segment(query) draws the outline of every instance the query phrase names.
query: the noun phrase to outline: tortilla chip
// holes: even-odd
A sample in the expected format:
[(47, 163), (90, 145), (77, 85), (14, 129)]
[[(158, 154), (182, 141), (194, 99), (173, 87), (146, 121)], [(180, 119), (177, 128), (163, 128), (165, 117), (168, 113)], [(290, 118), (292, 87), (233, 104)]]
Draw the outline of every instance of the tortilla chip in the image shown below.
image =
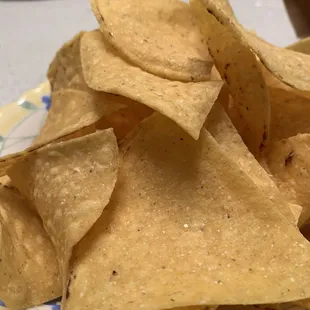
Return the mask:
[(139, 0), (121, 0), (117, 1), (101, 0), (92, 0), (91, 4), (103, 35), (108, 42), (117, 49), (123, 57), (144, 70), (161, 77), (173, 80), (186, 81), (208, 81), (213, 62), (208, 52), (208, 48), (201, 35), (197, 24), (190, 12), (188, 4), (177, 0), (144, 0), (143, 6)]
[[(234, 100), (240, 122), (234, 122), (245, 143), (253, 154), (258, 155), (264, 147), (268, 138), (270, 115), (270, 110), (268, 92), (262, 73), (255, 55), (241, 42), (234, 39), (229, 31), (214, 18), (199, 0), (190, 1), (193, 12), (200, 21), (201, 31), (208, 40), (209, 50), (210, 54), (214, 60), (216, 68), (228, 85), (230, 93)], [(224, 0), (223, 4), (227, 3)]]
[(203, 129), (198, 142), (192, 139), (168, 118), (157, 114), (144, 121), (137, 134), (125, 148), (117, 184), (110, 203), (86, 236), (77, 246), (72, 257), (67, 293), (64, 303), (64, 309), (104, 309), (112, 305), (115, 310), (158, 309), (193, 305), (275, 303), (310, 297), (310, 280), (308, 276), (310, 269), (310, 244), (280, 213), (275, 206), (234, 162), (230, 161), (213, 138)]
[(299, 217), (297, 207), (291, 206), (287, 203), (283, 201), (283, 198), (274, 182), (263, 168), (250, 152), (243, 142), (239, 134), (221, 105), (216, 101), (208, 117), (205, 126), (206, 128), (216, 141), (227, 156), (239, 166), (241, 170), (243, 170), (261, 190), (265, 192), (266, 196), (275, 203), (277, 203), (280, 212), (292, 223), (296, 224), (296, 217)]
[(80, 32), (62, 46), (56, 54), (48, 69), (47, 75), (51, 85), (52, 91), (56, 91), (60, 90), (64, 88), (68, 88), (80, 90), (87, 90), (88, 88), (84, 81), (81, 67), (80, 52), (80, 42), (82, 35), (83, 37), (84, 32)]
[(295, 88), (306, 91), (310, 91), (310, 55), (300, 53), (287, 49), (274, 46), (263, 40), (241, 26), (230, 12), (224, 8), (226, 1), (222, 0), (192, 0), (192, 2), (197, 2), (207, 10), (229, 33), (232, 36), (239, 42), (246, 46), (249, 51), (253, 50), (257, 55), (268, 70), (281, 81)]
[[(52, 93), (52, 104), (44, 125), (41, 130), (40, 135), (34, 140), (34, 144), (43, 142), (52, 139), (56, 136), (61, 135), (69, 131), (77, 131), (82, 128), (92, 125), (102, 118), (103, 116), (108, 115), (118, 110), (126, 107), (126, 103), (131, 103), (129, 99), (102, 92), (95, 92), (91, 94), (87, 92), (70, 89), (62, 89)], [(95, 127), (93, 129), (88, 131), (90, 133), (94, 131)]]
[(291, 50), (305, 54), (309, 55), (310, 53), (310, 37), (308, 37), (303, 39), (302, 39), (292, 44), (285, 48)]
[(189, 306), (187, 307), (181, 307), (166, 309), (164, 310), (209, 310), (209, 307), (203, 306)]
[(309, 120), (310, 110), (310, 98), (301, 92), (298, 92), (292, 88), (288, 89), (269, 87), (270, 94), (271, 112), (270, 137), (270, 143), (276, 141), (290, 137), (298, 134), (299, 133), (310, 133), (310, 124)]
[(294, 303), (299, 306), (304, 308), (305, 309), (310, 309), (310, 299), (304, 299), (306, 300), (301, 300)]
[(299, 135), (282, 140), (271, 145), (267, 158), (267, 164), (277, 183), (280, 190), (290, 202), (298, 204), (303, 207), (302, 213), (299, 220), (299, 225), (302, 226), (310, 217), (310, 207), (309, 184), (310, 162), (309, 163), (310, 141), (310, 134), (297, 134)]
[(11, 167), (8, 174), (18, 189), (34, 204), (55, 247), (62, 274), (66, 275), (67, 263), (70, 257), (73, 246), (83, 237), (101, 214), (109, 200), (117, 178), (118, 166), (118, 148), (113, 131), (109, 129), (69, 141), (48, 146)]
[(7, 306), (16, 309), (26, 308), (37, 305), (55, 298), (61, 296), (61, 284), (55, 250), (47, 234), (44, 229), (40, 219), (37, 215), (31, 208), (26, 200), (15, 190), (5, 185), (1, 185), (0, 190), (0, 242), (1, 246), (0, 251), (0, 296)]
[(120, 110), (101, 119), (95, 124), (96, 129), (100, 129), (100, 130), (109, 128), (113, 128), (114, 133), (118, 141), (121, 141), (128, 134), (137, 126), (139, 125), (142, 120), (151, 115), (155, 111), (142, 104), (132, 101), (132, 104), (128, 105), (128, 107)]
[(186, 83), (167, 80), (143, 71), (141, 69), (132, 66), (123, 60), (116, 54), (115, 50), (104, 41), (99, 31), (93, 31), (83, 35), (81, 42), (81, 52), (83, 72), (85, 80), (88, 86), (96, 90), (117, 94), (127, 97), (144, 104), (153, 109), (169, 117), (177, 123), (195, 139), (198, 139), (200, 131), (207, 116), (223, 85), (223, 81), (212, 81), (192, 83)]

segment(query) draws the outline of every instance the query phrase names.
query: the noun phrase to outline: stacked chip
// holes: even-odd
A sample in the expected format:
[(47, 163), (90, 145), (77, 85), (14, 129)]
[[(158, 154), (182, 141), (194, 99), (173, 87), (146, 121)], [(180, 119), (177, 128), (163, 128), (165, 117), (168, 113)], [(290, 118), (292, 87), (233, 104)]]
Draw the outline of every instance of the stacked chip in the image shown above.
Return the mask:
[(272, 46), (244, 28), (237, 21), (228, 2), (224, 0), (193, 0), (188, 4), (174, 0), (101, 0), (91, 0), (92, 8), (100, 29), (78, 34), (58, 51), (47, 72), (52, 91), (52, 105), (40, 134), (29, 149), (0, 158), (0, 171), (4, 178), (0, 193), (0, 297), (8, 307), (23, 308), (38, 305), (62, 294), (62, 308), (68, 310), (91, 309), (146, 310), (200, 310), (219, 307), (225, 310), (250, 310), (256, 308), (286, 309), (294, 304), (310, 309), (310, 243), (310, 210), (308, 184), (310, 169), (308, 161), (310, 125), (307, 112), (310, 106), (310, 70), (309, 39), (304, 40), (286, 49)]

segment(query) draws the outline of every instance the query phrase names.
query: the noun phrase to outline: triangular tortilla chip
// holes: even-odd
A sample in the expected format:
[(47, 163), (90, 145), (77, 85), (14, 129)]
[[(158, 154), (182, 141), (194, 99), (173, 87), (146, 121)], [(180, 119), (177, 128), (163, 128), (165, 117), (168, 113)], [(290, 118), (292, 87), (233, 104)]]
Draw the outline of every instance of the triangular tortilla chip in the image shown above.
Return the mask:
[(301, 205), (303, 209), (299, 222), (300, 227), (310, 218), (310, 203), (309, 182), (310, 164), (309, 160), (310, 144), (310, 134), (297, 134), (299, 135), (282, 140), (271, 145), (269, 151), (268, 149), (267, 162), (268, 166), (276, 181), (280, 190), (287, 198), (291, 202)]
[(229, 118), (221, 105), (216, 101), (208, 117), (205, 126), (210, 133), (220, 146), (222, 150), (226, 153), (230, 160), (234, 161), (252, 180), (268, 197), (280, 207), (279, 211), (292, 223), (296, 223), (298, 217), (299, 219), (298, 207), (291, 206), (287, 203), (283, 203), (283, 198), (274, 182), (263, 168), (250, 152), (243, 142), (239, 134)]
[(45, 228), (55, 246), (62, 274), (66, 274), (67, 263), (73, 247), (87, 232), (96, 221), (109, 201), (117, 178), (118, 166), (118, 147), (112, 129), (106, 130), (68, 141), (48, 146), (13, 166), (8, 173), (15, 185), (35, 206), (43, 222)]
[(308, 96), (303, 92), (297, 91), (291, 88), (287, 89), (273, 87), (269, 88), (270, 95), (271, 113), (270, 136), (270, 143), (302, 133), (310, 133), (310, 124), (309, 120), (310, 110), (310, 96)]
[(82, 35), (83, 37), (84, 32), (80, 32), (67, 42), (59, 49), (49, 67), (47, 74), (47, 76), (51, 84), (51, 88), (53, 92), (61, 89), (68, 88), (75, 89), (83, 91), (88, 91), (88, 87), (85, 83), (82, 72), (80, 56), (80, 42)]
[(117, 184), (110, 203), (96, 223), (75, 249), (72, 259), (64, 309), (104, 309), (113, 305), (114, 310), (161, 309), (193, 305), (275, 303), (310, 297), (310, 246), (297, 229), (282, 216), (274, 205), (239, 167), (229, 159), (209, 133), (203, 129), (198, 142), (192, 139), (174, 123), (167, 118), (157, 114), (144, 121), (137, 134), (125, 148)]
[(280, 48), (270, 44), (244, 28), (237, 21), (225, 6), (226, 2), (225, 0), (192, 0), (192, 2), (199, 2), (207, 11), (217, 19), (219, 23), (223, 25), (228, 32), (239, 42), (248, 48), (249, 51), (253, 50), (267, 69), (276, 77), (283, 82), (293, 87), (301, 90), (310, 91), (310, 55), (308, 55), (283, 48)]
[(103, 35), (108, 42), (117, 49), (122, 56), (141, 68), (146, 71), (159, 76), (173, 80), (187, 81), (204, 81), (209, 80), (211, 70), (213, 62), (208, 52), (208, 48), (201, 35), (197, 24), (195, 18), (191, 15), (188, 4), (177, 0), (144, 0), (142, 6), (140, 0), (120, 0), (116, 1), (100, 0), (92, 0), (91, 4)]
[(5, 185), (1, 185), (0, 190), (0, 296), (7, 306), (16, 309), (22, 309), (41, 304), (57, 297), (61, 296), (61, 283), (56, 255), (54, 248), (48, 236), (43, 227), (41, 220), (30, 206), (28, 201), (21, 196), (17, 191)]
[(204, 122), (214, 102), (217, 98), (223, 84), (223, 81), (212, 81), (192, 83), (188, 83), (168, 80), (155, 76), (129, 64), (123, 60), (116, 54), (115, 50), (104, 41), (100, 31), (95, 31), (84, 34), (81, 40), (81, 54), (83, 71), (85, 80), (88, 86), (96, 90), (117, 94), (127, 97), (144, 104), (170, 118), (177, 123), (195, 139), (197, 139)]
[[(126, 101), (131, 102), (125, 98), (102, 92), (98, 92), (93, 96), (86, 92), (72, 89), (62, 89), (52, 93), (52, 104), (45, 122), (38, 137), (34, 140), (34, 144), (43, 142), (52, 139), (60, 134), (65, 134), (66, 132), (77, 131), (81, 129), (94, 124), (104, 116), (126, 107)], [(95, 130), (90, 130), (91, 132)]]
[[(233, 97), (240, 121), (234, 123), (246, 144), (254, 155), (258, 155), (264, 147), (268, 138), (270, 117), (270, 110), (268, 92), (264, 78), (255, 55), (241, 42), (233, 38), (230, 32), (209, 13), (202, 3), (198, 0), (189, 1), (193, 12), (199, 20), (202, 32), (208, 40), (209, 50), (217, 69), (227, 84), (231, 95)], [(222, 1), (227, 11), (226, 4), (227, 1)]]

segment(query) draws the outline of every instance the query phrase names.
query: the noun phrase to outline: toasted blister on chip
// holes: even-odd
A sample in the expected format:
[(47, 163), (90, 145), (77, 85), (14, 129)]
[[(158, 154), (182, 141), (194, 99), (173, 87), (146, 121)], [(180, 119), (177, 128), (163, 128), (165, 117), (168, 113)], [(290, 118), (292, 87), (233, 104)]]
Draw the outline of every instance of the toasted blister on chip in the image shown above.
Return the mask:
[(293, 88), (269, 87), (270, 97), (271, 112), (270, 135), (270, 143), (296, 135), (299, 133), (310, 133), (310, 123), (309, 119), (310, 111), (310, 96), (305, 92), (297, 91)]
[(6, 306), (13, 309), (23, 309), (43, 303), (60, 296), (61, 294), (61, 284), (58, 265), (54, 248), (51, 241), (46, 233), (39, 217), (33, 209), (29, 206), (29, 202), (17, 191), (6, 185), (0, 184), (0, 295)]
[(238, 23), (234, 16), (226, 9), (226, 0), (195, 0), (192, 2), (198, 2), (221, 24), (234, 38), (256, 54), (267, 69), (276, 77), (283, 82), (293, 87), (301, 90), (310, 91), (310, 55), (308, 55), (284, 48), (277, 47), (265, 41), (246, 29)]
[(79, 138), (47, 146), (34, 154), (12, 166), (8, 173), (14, 184), (35, 206), (43, 222), (45, 228), (55, 247), (62, 274), (66, 275), (68, 261), (73, 247), (87, 232), (96, 221), (109, 201), (117, 178), (119, 160), (118, 155), (118, 148), (115, 136), (112, 129), (108, 129)]
[(109, 204), (93, 227), (75, 248), (70, 265), (70, 270), (64, 309), (103, 309), (113, 305), (114, 309), (136, 310), (142, 305), (147, 309), (167, 309), (176, 307), (230, 304), (276, 303), (310, 297), (309, 260), (310, 244), (291, 223), (279, 212), (277, 207), (229, 157), (204, 128), (198, 141), (194, 140), (171, 120), (159, 114), (155, 114), (143, 122), (133, 139), (122, 146), (123, 157), (116, 186)]
[(207, 45), (202, 37), (195, 19), (191, 14), (188, 4), (177, 0), (144, 0), (143, 5), (140, 0), (121, 0), (117, 1), (101, 0), (91, 0), (92, 8), (100, 26), (102, 34), (109, 43), (116, 48), (123, 57), (144, 70), (151, 73), (171, 80), (190, 81), (204, 81), (209, 80), (211, 70), (213, 63), (212, 59), (209, 54)]
[(236, 163), (252, 180), (262, 191), (265, 191), (266, 195), (274, 202), (281, 201), (276, 205), (279, 207), (279, 211), (292, 223), (296, 224), (300, 214), (300, 208), (291, 205), (283, 201), (284, 200), (275, 183), (264, 169), (250, 152), (242, 140), (239, 134), (220, 103), (216, 102), (209, 113), (205, 126), (206, 128), (230, 159)]
[(291, 50), (305, 54), (309, 55), (310, 53), (310, 37), (308, 37), (303, 39), (302, 39), (286, 47), (287, 49)]
[(207, 116), (223, 85), (223, 81), (187, 82), (171, 81), (151, 74), (131, 65), (118, 56), (115, 49), (106, 42), (104, 40), (100, 31), (94, 31), (84, 34), (81, 40), (81, 55), (83, 71), (85, 80), (88, 86), (96, 90), (117, 94), (127, 97), (144, 104), (170, 118), (177, 123), (195, 139), (198, 139), (200, 131)]
[[(262, 72), (258, 62), (255, 56), (244, 43), (234, 38), (225, 26), (222, 25), (207, 9), (200, 0), (192, 0), (190, 3), (193, 12), (200, 22), (201, 30), (208, 42), (210, 54), (214, 60), (215, 65), (222, 78), (227, 83), (230, 93), (234, 100), (240, 122), (234, 122), (234, 123), (246, 144), (253, 154), (258, 155), (265, 145), (268, 138), (270, 117), (270, 109), (268, 92)], [(223, 1), (224, 6), (227, 1)]]
[(280, 190), (287, 198), (290, 202), (298, 204), (303, 208), (299, 221), (299, 226), (302, 226), (306, 221), (310, 219), (310, 199), (309, 186), (310, 164), (309, 158), (310, 146), (310, 134), (299, 134), (272, 144), (268, 150), (267, 158), (267, 162), (269, 169), (273, 176)]

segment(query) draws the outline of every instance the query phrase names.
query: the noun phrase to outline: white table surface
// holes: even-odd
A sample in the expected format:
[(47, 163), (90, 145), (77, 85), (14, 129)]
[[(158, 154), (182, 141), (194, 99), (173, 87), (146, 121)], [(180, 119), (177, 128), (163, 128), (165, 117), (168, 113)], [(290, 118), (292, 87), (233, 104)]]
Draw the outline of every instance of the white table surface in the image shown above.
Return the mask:
[[(97, 27), (97, 23), (91, 12), (88, 0), (52, 0), (20, 1), (0, 0), (0, 105), (13, 101), (23, 92), (34, 87), (39, 83), (45, 80), (46, 71), (50, 62), (58, 48), (80, 30), (89, 30)], [(253, 30), (268, 41), (280, 46), (285, 46), (296, 41), (297, 37), (290, 21), (282, 0), (230, 0), (236, 15), (245, 26)]]

